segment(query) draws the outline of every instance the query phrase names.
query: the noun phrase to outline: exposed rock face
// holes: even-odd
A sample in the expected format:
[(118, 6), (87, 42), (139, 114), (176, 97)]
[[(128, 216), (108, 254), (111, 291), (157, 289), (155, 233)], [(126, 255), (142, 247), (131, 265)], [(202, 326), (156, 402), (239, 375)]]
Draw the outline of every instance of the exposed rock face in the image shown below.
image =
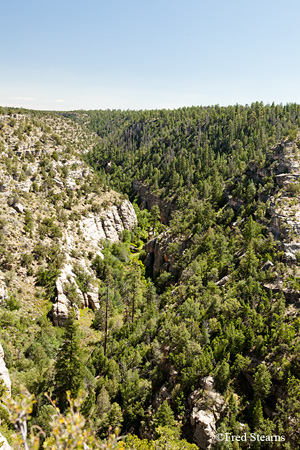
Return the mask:
[(4, 281), (0, 279), (0, 304), (5, 300), (8, 298), (8, 292), (7, 287)]
[(66, 264), (56, 282), (57, 297), (57, 301), (52, 307), (52, 316), (54, 325), (60, 326), (64, 325), (68, 317), (68, 311), (72, 304), (65, 294), (64, 289), (66, 290), (66, 283), (69, 283), (73, 285), (77, 295), (81, 302), (80, 306), (84, 307), (85, 305), (84, 298), (82, 293), (78, 287), (75, 279), (76, 275), (72, 272), (72, 265)]
[(88, 306), (95, 311), (96, 309), (97, 311), (100, 307), (99, 300), (98, 289), (96, 288), (93, 289), (95, 290), (90, 290), (90, 291), (84, 294), (84, 296), (86, 300), (87, 306)]
[[(0, 433), (0, 445), (1, 450), (13, 450), (11, 446), (8, 443), (6, 438)], [(1, 445), (2, 443), (2, 447)]]
[[(276, 194), (270, 197), (265, 195), (261, 195), (260, 200), (269, 203), (268, 213), (271, 217), (270, 229), (276, 238), (283, 240), (282, 249), (285, 254), (285, 259), (287, 263), (293, 264), (296, 260), (296, 252), (300, 252), (300, 240), (298, 237), (300, 234), (300, 212), (299, 207), (300, 197), (299, 183), (300, 177), (300, 165), (299, 160), (300, 152), (294, 142), (286, 140), (279, 143), (272, 149), (272, 153), (269, 157), (269, 166), (262, 169), (256, 164), (249, 164), (249, 169), (251, 173), (251, 178), (261, 182), (265, 176), (275, 176), (275, 181), (277, 188)], [(237, 211), (245, 204), (241, 199), (232, 197), (231, 193), (225, 190), (224, 195), (230, 206)]]
[[(145, 245), (145, 250), (147, 253), (146, 259), (144, 261), (145, 266), (153, 269), (153, 276), (155, 277), (159, 275), (162, 271), (166, 270), (174, 274), (174, 267), (175, 258), (170, 255), (168, 248), (170, 243), (176, 242), (175, 241), (174, 237), (167, 232), (164, 232), (156, 237), (148, 241)], [(185, 248), (187, 243), (179, 242), (179, 247), (178, 251), (182, 253)]]
[(163, 385), (160, 389), (158, 393), (156, 393), (153, 403), (154, 408), (158, 409), (165, 400), (170, 400), (171, 398), (171, 397), (170, 393), (166, 387), (166, 386)]
[[(106, 239), (112, 242), (118, 242), (120, 233), (126, 229), (131, 231), (137, 223), (136, 215), (132, 205), (128, 200), (124, 200), (119, 207), (114, 205), (110, 207), (98, 214), (91, 214), (80, 221), (81, 231), (86, 244), (86, 248), (102, 256), (99, 246), (100, 240)], [(73, 270), (73, 260), (68, 256), (68, 261), (63, 268), (56, 282), (57, 300), (52, 309), (52, 316), (54, 324), (60, 326), (64, 325), (68, 317), (68, 311), (71, 307), (72, 303), (68, 297), (66, 285), (71, 284), (76, 294), (78, 306), (82, 308), (89, 307), (95, 310), (99, 309), (98, 288), (96, 285), (91, 285), (88, 292), (82, 293), (76, 282), (76, 275)], [(74, 238), (71, 232), (67, 231), (65, 234), (66, 242), (66, 250), (69, 251), (74, 247)], [(81, 269), (92, 277), (93, 274), (83, 258), (80, 262)]]
[(69, 306), (69, 302), (66, 296), (62, 297), (63, 293), (61, 296), (58, 296), (57, 301), (52, 307), (52, 317), (54, 325), (59, 326), (64, 326), (67, 320), (68, 316)]
[(293, 263), (296, 261), (296, 252), (300, 252), (300, 241), (298, 237), (300, 233), (300, 220), (299, 201), (298, 197), (299, 193), (300, 165), (298, 161), (299, 151), (292, 142), (287, 141), (280, 144), (279, 153), (273, 157), (276, 161), (274, 170), (276, 174), (276, 181), (279, 191), (276, 196), (270, 198), (270, 202), (269, 213), (272, 218), (271, 229), (275, 236), (279, 236), (284, 238), (283, 246), (286, 262)]
[(129, 200), (124, 200), (119, 207), (118, 210), (121, 217), (124, 229), (131, 230), (137, 225), (137, 218), (133, 206)]
[(170, 266), (170, 263), (168, 251), (168, 244), (170, 241), (170, 236), (167, 236), (166, 233), (162, 233), (162, 234), (148, 241), (145, 245), (145, 249), (147, 253), (147, 257), (144, 261), (145, 266), (153, 269), (153, 276), (155, 277), (159, 275), (163, 270), (168, 270)]
[(146, 209), (150, 210), (153, 206), (158, 205), (160, 210), (161, 218), (162, 223), (167, 224), (169, 223), (172, 214), (175, 209), (175, 204), (171, 202), (166, 203), (164, 200), (158, 197), (150, 191), (150, 188), (146, 185), (138, 181), (133, 181), (133, 189), (138, 195), (141, 202), (141, 209), (147, 208)]
[(191, 413), (190, 418), (191, 424), (194, 430), (194, 442), (198, 445), (200, 449), (209, 450), (215, 441), (217, 422), (220, 418), (224, 403), (224, 398), (213, 389), (214, 385), (214, 378), (210, 376), (202, 379), (201, 382), (203, 390), (197, 390), (192, 393), (189, 398), (189, 402), (191, 406)]
[(82, 219), (80, 223), (82, 233), (87, 242), (95, 249), (99, 250), (99, 241), (102, 239), (107, 239), (113, 242), (118, 242), (120, 233), (126, 229), (131, 231), (137, 224), (137, 218), (133, 206), (128, 200), (124, 200), (119, 207), (115, 206), (110, 207), (98, 214), (91, 214), (87, 217)]
[[(79, 317), (79, 313), (78, 306), (82, 308), (91, 306), (94, 310), (99, 308), (97, 288), (91, 287), (92, 292), (90, 292), (83, 294), (79, 288), (76, 281), (76, 276), (73, 270), (72, 264), (69, 261), (63, 268), (60, 275), (56, 281), (57, 299), (56, 303), (52, 307), (52, 316), (54, 325), (59, 326), (64, 326), (68, 317), (68, 312), (71, 307), (74, 307), (77, 311)], [(72, 285), (77, 297), (77, 301), (80, 304), (72, 304), (71, 300), (66, 296), (67, 290), (67, 284)], [(86, 266), (84, 266), (83, 270), (86, 270)], [(94, 297), (97, 296), (97, 299)]]
[(228, 275), (226, 276), (225, 276), (221, 279), (216, 282), (216, 285), (221, 287), (224, 286), (225, 286), (225, 284), (229, 281), (230, 277)]
[(282, 293), (288, 303), (295, 303), (299, 302), (300, 298), (300, 292), (296, 290), (288, 288), (283, 285), (282, 281), (277, 282), (279, 283), (265, 283), (263, 287), (269, 291), (271, 291), (275, 294), (276, 293)]
[(198, 410), (194, 407), (191, 416), (191, 425), (195, 428), (194, 435), (194, 442), (198, 445), (200, 449), (210, 449), (212, 444), (213, 444), (216, 432), (216, 423), (214, 414), (212, 412), (204, 410)]
[(5, 363), (4, 358), (4, 353), (1, 343), (0, 346), (0, 380), (1, 378), (6, 386), (6, 390), (9, 396), (11, 395), (11, 382), (8, 370)]

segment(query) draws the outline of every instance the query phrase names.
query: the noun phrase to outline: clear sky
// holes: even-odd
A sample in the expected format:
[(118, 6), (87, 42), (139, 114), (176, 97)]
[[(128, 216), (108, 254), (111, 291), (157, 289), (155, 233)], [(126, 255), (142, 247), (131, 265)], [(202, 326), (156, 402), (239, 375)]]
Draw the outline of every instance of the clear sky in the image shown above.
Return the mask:
[(130, 109), (175, 108), (184, 106), (220, 104), (244, 104), (259, 101), (270, 103), (300, 102), (300, 60), (299, 55), (300, 33), (300, 0), (89, 0), (5, 0), (1, 2), (0, 101), (0, 105), (21, 106), (26, 108), (63, 110), (78, 109)]

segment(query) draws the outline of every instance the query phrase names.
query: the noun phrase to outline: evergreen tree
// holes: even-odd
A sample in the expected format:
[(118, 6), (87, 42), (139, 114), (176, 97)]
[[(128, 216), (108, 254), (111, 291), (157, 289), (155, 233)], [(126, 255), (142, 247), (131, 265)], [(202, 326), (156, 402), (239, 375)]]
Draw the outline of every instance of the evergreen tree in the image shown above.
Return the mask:
[(156, 426), (157, 427), (159, 426), (172, 428), (177, 426), (178, 425), (171, 407), (166, 399), (159, 407), (154, 417), (155, 418)]
[(158, 205), (154, 205), (151, 209), (150, 214), (151, 212), (151, 219), (150, 219), (153, 231), (154, 233), (156, 230), (157, 226), (160, 222), (160, 212), (159, 207)]
[(70, 391), (72, 399), (76, 397), (83, 382), (84, 374), (82, 360), (81, 356), (80, 341), (74, 310), (71, 310), (67, 320), (63, 337), (63, 343), (58, 352), (55, 365), (55, 381), (56, 383), (54, 391), (54, 395), (57, 401), (57, 403), (61, 411), (63, 411), (68, 407), (67, 396), (67, 391)]
[(270, 373), (268, 369), (265, 364), (260, 364), (254, 377), (254, 387), (253, 385), (255, 397), (261, 399), (265, 399), (269, 394), (271, 390), (272, 384), (272, 378)]

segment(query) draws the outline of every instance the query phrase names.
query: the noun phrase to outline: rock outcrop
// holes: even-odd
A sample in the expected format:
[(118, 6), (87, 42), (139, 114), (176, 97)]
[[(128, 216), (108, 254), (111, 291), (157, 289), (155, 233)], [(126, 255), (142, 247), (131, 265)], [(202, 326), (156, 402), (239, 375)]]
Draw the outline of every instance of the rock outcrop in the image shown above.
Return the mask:
[(84, 297), (87, 305), (89, 307), (94, 311), (99, 309), (100, 308), (99, 299), (98, 290), (95, 286), (92, 290), (91, 288), (87, 293), (84, 293)]
[(103, 239), (109, 240), (112, 242), (118, 242), (120, 233), (126, 229), (131, 231), (137, 224), (137, 218), (133, 206), (128, 200), (124, 200), (119, 206), (111, 206), (97, 214), (90, 214), (79, 222), (84, 238), (92, 248), (99, 250), (99, 241)]
[[(136, 215), (132, 204), (127, 200), (125, 200), (118, 206), (113, 205), (97, 214), (91, 214), (87, 217), (81, 218), (80, 224), (82, 235), (85, 242), (86, 251), (90, 251), (103, 257), (99, 245), (102, 239), (118, 242), (120, 233), (126, 229), (131, 231), (137, 223)], [(79, 308), (89, 307), (94, 310), (99, 309), (98, 289), (95, 277), (93, 273), (86, 263), (84, 259), (80, 260), (79, 265), (83, 271), (93, 278), (94, 284), (91, 283), (87, 292), (82, 292), (77, 285), (76, 277), (73, 266), (75, 262), (67, 253), (67, 262), (64, 266), (56, 282), (57, 299), (52, 308), (52, 316), (54, 324), (60, 326), (64, 325), (68, 317), (68, 312), (71, 307)], [(74, 248), (74, 237), (70, 231), (65, 232), (66, 252)], [(76, 302), (69, 297), (68, 290), (71, 285), (73, 297), (76, 297)]]
[(300, 250), (300, 241), (298, 237), (300, 233), (300, 221), (299, 200), (300, 191), (299, 187), (300, 171), (300, 165), (298, 161), (299, 154), (299, 150), (293, 142), (285, 141), (280, 144), (278, 152), (274, 152), (275, 166), (274, 165), (275, 178), (278, 189), (277, 194), (270, 198), (270, 205), (268, 211), (272, 218), (271, 225), (271, 229), (274, 235), (283, 239), (282, 248), (285, 254), (286, 263), (294, 263), (296, 260), (296, 255)]
[(213, 377), (209, 376), (202, 379), (201, 382), (203, 389), (198, 389), (191, 394), (189, 398), (189, 403), (191, 407), (190, 421), (194, 432), (193, 438), (195, 443), (199, 446), (200, 449), (207, 450), (211, 449), (215, 439), (217, 426), (217, 422), (220, 418), (224, 403), (224, 398), (214, 390), (214, 381)]
[(52, 307), (52, 317), (54, 325), (59, 326), (63, 326), (68, 318), (68, 313), (69, 309), (73, 306), (78, 309), (78, 304), (73, 304), (71, 300), (65, 295), (64, 291), (68, 291), (67, 290), (66, 284), (72, 285), (75, 292), (80, 303), (80, 306), (85, 307), (84, 298), (82, 293), (78, 287), (75, 278), (77, 277), (73, 272), (71, 264), (66, 264), (56, 282), (57, 297), (57, 301)]
[[(173, 236), (168, 232), (166, 231), (148, 241), (145, 245), (145, 250), (147, 254), (146, 258), (144, 261), (145, 266), (152, 269), (154, 277), (159, 276), (162, 271), (168, 271), (171, 273), (175, 273), (174, 262), (175, 264), (175, 257), (170, 255), (169, 249), (169, 245), (173, 243), (177, 242)], [(178, 252), (182, 253), (186, 247), (188, 243), (178, 241)]]
[(141, 205), (141, 209), (147, 208), (149, 211), (153, 206), (157, 205), (160, 210), (161, 220), (163, 224), (168, 224), (171, 218), (173, 212), (176, 208), (175, 204), (171, 202), (167, 202), (163, 199), (160, 198), (151, 192), (150, 188), (146, 185), (138, 181), (133, 181), (133, 188), (134, 192), (138, 195)]
[(4, 281), (5, 280), (0, 279), (0, 304), (8, 298), (8, 292), (7, 287)]
[(276, 283), (266, 283), (263, 285), (266, 290), (270, 291), (274, 294), (279, 293), (283, 294), (288, 304), (289, 303), (298, 304), (299, 306), (300, 296), (300, 292), (294, 289), (292, 289), (286, 286), (284, 286), (284, 283), (280, 280)]
[[(63, 268), (56, 282), (56, 288), (57, 294), (56, 303), (53, 304), (52, 309), (52, 317), (54, 325), (59, 326), (64, 326), (68, 317), (68, 312), (71, 307), (75, 308), (76, 312), (79, 317), (79, 308), (90, 307), (94, 310), (99, 309), (98, 294), (98, 290), (96, 286), (90, 286), (90, 291), (85, 293), (80, 290), (77, 284), (76, 275), (73, 271), (73, 265), (69, 258), (69, 261)], [(90, 275), (90, 272), (87, 268), (85, 261), (81, 261), (81, 266), (82, 270)], [(72, 293), (72, 299), (69, 293), (71, 287)]]
[(52, 309), (52, 318), (54, 325), (59, 326), (64, 326), (68, 318), (69, 306), (69, 301), (67, 297), (63, 294), (60, 294), (57, 298), (57, 300), (55, 304), (53, 304)]
[(8, 370), (5, 363), (4, 358), (4, 353), (1, 343), (0, 345), (0, 379), (3, 380), (4, 383), (6, 387), (6, 390), (9, 396), (11, 395), (11, 382)]
[(1, 450), (13, 450), (11, 446), (8, 443), (6, 438), (0, 433), (0, 446)]

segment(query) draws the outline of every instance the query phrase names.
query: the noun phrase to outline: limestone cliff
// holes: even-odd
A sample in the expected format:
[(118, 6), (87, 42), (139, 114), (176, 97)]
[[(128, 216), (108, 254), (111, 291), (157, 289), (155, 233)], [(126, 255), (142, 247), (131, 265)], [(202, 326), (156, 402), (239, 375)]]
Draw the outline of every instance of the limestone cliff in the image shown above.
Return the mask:
[[(53, 299), (56, 293), (56, 301), (52, 309), (54, 323), (63, 324), (67, 316), (68, 309), (75, 299), (78, 307), (98, 308), (98, 288), (94, 273), (91, 268), (91, 262), (98, 254), (101, 258), (101, 241), (106, 240), (117, 242), (121, 233), (125, 230), (132, 230), (138, 222), (132, 204), (122, 196), (106, 187), (84, 160), (83, 156), (97, 143), (98, 136), (65, 117), (56, 114), (36, 113), (25, 114), (4, 114), (0, 115), (0, 260), (0, 302), (4, 307), (12, 295), (19, 300), (23, 313), (31, 315), (40, 314), (41, 299), (37, 308), (36, 294), (38, 298), (49, 296)], [(90, 281), (82, 293), (77, 283), (76, 265)], [(51, 293), (48, 288), (47, 275), (60, 273)]]
[[(96, 214), (91, 213), (88, 217), (82, 219), (79, 223), (84, 242), (85, 250), (103, 257), (101, 251), (101, 242), (103, 239), (113, 242), (118, 242), (120, 233), (125, 230), (131, 230), (136, 226), (137, 222), (136, 214), (132, 205), (128, 200), (124, 200), (118, 207), (114, 205), (100, 213)], [(82, 292), (79, 288), (76, 281), (76, 275), (73, 271), (73, 265), (78, 263), (75, 259), (70, 257), (70, 254), (73, 249), (74, 236), (71, 231), (68, 234), (68, 244), (64, 251), (67, 256), (68, 262), (64, 265), (56, 282), (57, 297), (52, 309), (52, 315), (54, 324), (60, 326), (64, 324), (68, 316), (68, 311), (73, 304), (66, 292), (66, 285), (70, 283), (75, 289), (77, 296), (77, 307), (89, 307), (94, 310), (99, 309), (98, 289), (95, 277), (91, 268), (84, 258), (79, 261), (79, 265), (86, 274), (94, 280), (90, 281), (87, 292)]]
[(100, 239), (106, 239), (112, 242), (118, 242), (120, 233), (126, 229), (131, 230), (136, 226), (137, 222), (136, 214), (132, 205), (128, 200), (123, 200), (119, 206), (113, 205), (98, 214), (90, 214), (86, 217), (82, 218), (80, 222), (80, 226), (82, 231), (82, 235), (91, 247), (98, 248)]
[(176, 204), (171, 201), (166, 202), (164, 199), (159, 197), (152, 192), (150, 187), (136, 180), (133, 183), (133, 188), (134, 192), (138, 195), (140, 203), (141, 209), (147, 208), (150, 211), (153, 206), (157, 205), (160, 210), (161, 220), (163, 224), (168, 224), (171, 218), (173, 212), (176, 208)]

